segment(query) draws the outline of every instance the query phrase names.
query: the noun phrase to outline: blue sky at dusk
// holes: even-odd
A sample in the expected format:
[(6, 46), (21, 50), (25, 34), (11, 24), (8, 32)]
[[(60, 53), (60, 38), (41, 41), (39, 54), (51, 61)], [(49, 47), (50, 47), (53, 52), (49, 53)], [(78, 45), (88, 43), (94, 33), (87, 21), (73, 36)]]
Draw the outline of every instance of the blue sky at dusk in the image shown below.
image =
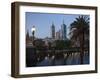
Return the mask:
[(64, 22), (65, 23), (67, 27), (67, 31), (69, 32), (69, 29), (68, 28), (71, 23), (75, 20), (75, 17), (76, 19), (79, 15), (65, 14), (54, 14), (44, 13), (40, 13), (26, 12), (25, 16), (26, 20), (26, 32), (29, 31), (29, 35), (31, 36), (32, 35), (31, 30), (31, 29), (34, 25), (36, 29), (35, 33), (35, 37), (40, 38), (51, 37), (51, 26), (53, 22), (55, 26), (55, 31), (59, 31), (57, 30), (61, 29), (61, 25), (63, 24), (63, 20)]

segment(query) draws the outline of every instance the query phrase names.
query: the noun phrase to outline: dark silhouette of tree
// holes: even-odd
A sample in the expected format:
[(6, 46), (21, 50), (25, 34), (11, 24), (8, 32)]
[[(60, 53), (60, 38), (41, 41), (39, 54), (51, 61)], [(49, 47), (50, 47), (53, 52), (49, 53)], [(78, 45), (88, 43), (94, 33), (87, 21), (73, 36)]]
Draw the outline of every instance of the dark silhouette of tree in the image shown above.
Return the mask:
[(70, 33), (72, 42), (74, 43), (72, 44), (76, 44), (76, 48), (78, 45), (80, 48), (80, 63), (83, 64), (84, 48), (84, 44), (85, 40), (84, 42), (85, 38), (86, 37), (87, 37), (89, 41), (89, 16), (86, 15), (82, 16), (84, 15), (80, 15), (79, 17), (74, 20), (76, 21), (74, 21), (69, 25), (71, 26), (70, 29), (71, 32)]
[(61, 50), (59, 49), (63, 50), (61, 49), (66, 49), (70, 47), (70, 42), (71, 44), (70, 40), (56, 40), (55, 42), (56, 46), (56, 50), (57, 49)]

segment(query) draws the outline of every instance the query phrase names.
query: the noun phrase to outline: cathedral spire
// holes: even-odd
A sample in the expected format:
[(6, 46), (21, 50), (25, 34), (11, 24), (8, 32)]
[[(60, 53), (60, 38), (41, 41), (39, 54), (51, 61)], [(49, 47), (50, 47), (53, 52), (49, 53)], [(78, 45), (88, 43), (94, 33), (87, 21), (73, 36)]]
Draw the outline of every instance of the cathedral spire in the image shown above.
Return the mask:
[(27, 31), (26, 36), (29, 37), (29, 30), (27, 28)]
[(52, 20), (52, 26), (54, 26), (54, 22)]

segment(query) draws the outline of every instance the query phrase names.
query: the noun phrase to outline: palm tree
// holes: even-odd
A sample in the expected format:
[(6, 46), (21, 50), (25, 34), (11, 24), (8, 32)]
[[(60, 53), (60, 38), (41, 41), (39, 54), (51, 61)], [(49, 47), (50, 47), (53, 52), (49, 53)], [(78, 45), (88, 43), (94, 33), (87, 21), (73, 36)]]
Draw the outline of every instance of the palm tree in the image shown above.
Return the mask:
[[(71, 40), (72, 40), (74, 44), (78, 44), (78, 45), (80, 48), (80, 63), (83, 64), (83, 60), (84, 50), (84, 41), (86, 36), (84, 35), (88, 35), (89, 37), (89, 17), (84, 15), (85, 16), (82, 15), (80, 16), (79, 17), (74, 20), (76, 21), (73, 21), (70, 25), (70, 29), (71, 33), (70, 31), (71, 36)], [(76, 45), (76, 47), (77, 47), (77, 46)]]

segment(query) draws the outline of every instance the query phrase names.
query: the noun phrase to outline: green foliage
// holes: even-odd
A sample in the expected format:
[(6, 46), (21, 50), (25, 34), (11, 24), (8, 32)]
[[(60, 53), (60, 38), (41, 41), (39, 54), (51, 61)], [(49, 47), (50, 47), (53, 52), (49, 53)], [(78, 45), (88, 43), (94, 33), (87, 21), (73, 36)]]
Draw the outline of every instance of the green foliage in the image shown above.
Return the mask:
[(70, 47), (70, 40), (57, 40), (55, 41), (56, 47), (54, 48), (59, 49), (65, 49)]
[(35, 45), (36, 49), (43, 49), (44, 47), (44, 41), (43, 41), (40, 39), (39, 39), (35, 41)]
[(76, 21), (73, 21), (70, 25), (70, 37), (72, 41), (72, 42), (76, 43), (76, 42), (81, 45), (82, 42), (83, 44), (84, 40), (82, 38), (83, 35), (85, 39), (87, 37), (89, 40), (89, 16), (86, 15), (82, 16), (83, 15), (79, 16), (79, 17), (74, 20)]

